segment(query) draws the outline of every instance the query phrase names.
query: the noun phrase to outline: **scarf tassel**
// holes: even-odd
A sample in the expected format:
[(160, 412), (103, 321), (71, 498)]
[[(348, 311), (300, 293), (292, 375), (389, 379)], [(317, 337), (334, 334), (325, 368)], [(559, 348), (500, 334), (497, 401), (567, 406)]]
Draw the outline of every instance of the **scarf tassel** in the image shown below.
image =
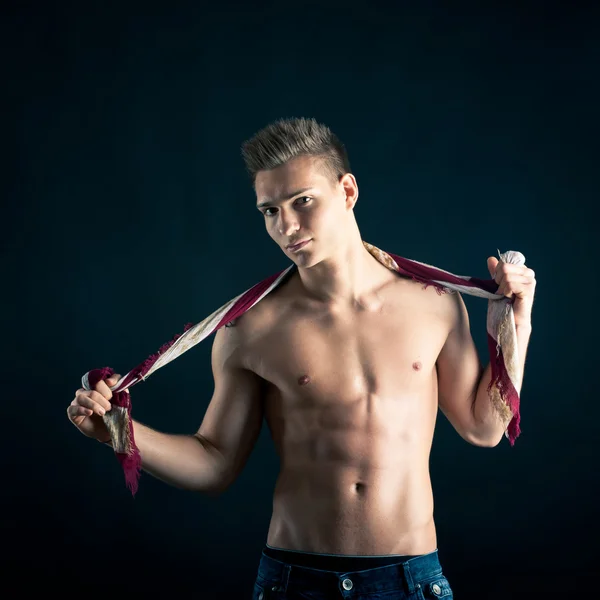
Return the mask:
[(515, 440), (521, 434), (520, 423), (520, 415), (519, 408), (520, 400), (516, 389), (515, 389), (506, 369), (504, 358), (501, 347), (497, 344), (493, 337), (488, 332), (487, 339), (492, 374), (490, 382), (487, 389), (493, 404), (501, 418), (507, 423), (505, 435), (509, 440), (511, 446), (514, 446)]

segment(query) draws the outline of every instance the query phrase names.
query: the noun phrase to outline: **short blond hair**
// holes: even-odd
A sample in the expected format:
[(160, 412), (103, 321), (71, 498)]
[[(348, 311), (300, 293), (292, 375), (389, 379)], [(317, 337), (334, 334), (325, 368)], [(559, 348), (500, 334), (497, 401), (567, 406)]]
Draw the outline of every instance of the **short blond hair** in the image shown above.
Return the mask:
[(317, 122), (314, 118), (288, 118), (278, 120), (268, 125), (259, 131), (251, 138), (243, 143), (241, 149), (246, 168), (254, 187), (256, 179), (256, 174), (260, 171), (273, 169), (297, 157), (304, 156), (312, 156), (322, 159), (321, 163), (327, 175), (336, 183), (346, 173), (350, 172), (350, 165), (345, 147), (335, 134), (326, 126)]

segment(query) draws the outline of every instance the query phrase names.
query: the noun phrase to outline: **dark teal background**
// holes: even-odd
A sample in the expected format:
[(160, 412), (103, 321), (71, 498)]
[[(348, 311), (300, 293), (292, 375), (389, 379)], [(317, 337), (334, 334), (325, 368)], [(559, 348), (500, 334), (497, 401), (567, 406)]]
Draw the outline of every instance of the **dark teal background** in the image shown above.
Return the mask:
[[(486, 257), (510, 249), (522, 251), (539, 280), (522, 396), (522, 435), (512, 449), (506, 440), (493, 450), (469, 446), (440, 415), (431, 458), (440, 557), (458, 599), (569, 597), (577, 589), (595, 595), (592, 575), (597, 540), (598, 411), (596, 207), (598, 197), (599, 11), (584, 3), (372, 2), (218, 3), (211, 7), (199, 3), (17, 3), (4, 9), (0, 29), (3, 49), (4, 159), (1, 259), (2, 302), (3, 528), (7, 598), (32, 590), (111, 597), (111, 583), (140, 595), (171, 590), (167, 597), (248, 598), (267, 531), (278, 464), (266, 426), (242, 476), (223, 496), (213, 499), (174, 489), (144, 474), (135, 500), (125, 488), (119, 465), (109, 449), (80, 435), (65, 414), (85, 371), (108, 365), (124, 375), (192, 321), (199, 321), (224, 302), (289, 263), (267, 235), (240, 157), (240, 143), (277, 117), (306, 116), (327, 123), (346, 145), (361, 193), (355, 213), (364, 238), (382, 248), (460, 274), (487, 277)], [(133, 389), (134, 417), (163, 432), (192, 433), (198, 428), (211, 396), (210, 338)], [(485, 301), (465, 296), (475, 340), (485, 362)], [(116, 559), (130, 561), (136, 580), (113, 568)]]

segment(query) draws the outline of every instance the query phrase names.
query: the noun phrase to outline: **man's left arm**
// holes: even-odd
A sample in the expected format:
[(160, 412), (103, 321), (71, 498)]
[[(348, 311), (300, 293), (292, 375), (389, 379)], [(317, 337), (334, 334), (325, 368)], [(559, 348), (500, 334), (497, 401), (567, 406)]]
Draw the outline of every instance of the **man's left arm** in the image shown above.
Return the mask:
[[(483, 370), (470, 332), (468, 315), (462, 297), (457, 293), (448, 298), (451, 304), (450, 329), (446, 342), (437, 360), (439, 399), (440, 408), (460, 435), (470, 443), (480, 446), (496, 446), (502, 438), (506, 424), (500, 419), (491, 403), (487, 389), (491, 379), (491, 366), (489, 362)], [(531, 332), (531, 313), (536, 284), (535, 273), (528, 267), (499, 262), (495, 257), (488, 257), (488, 267), (490, 273), (499, 286), (496, 292), (509, 298), (515, 297), (513, 305), (517, 337), (518, 356), (521, 378), (515, 384), (517, 392), (521, 391), (526, 355)]]

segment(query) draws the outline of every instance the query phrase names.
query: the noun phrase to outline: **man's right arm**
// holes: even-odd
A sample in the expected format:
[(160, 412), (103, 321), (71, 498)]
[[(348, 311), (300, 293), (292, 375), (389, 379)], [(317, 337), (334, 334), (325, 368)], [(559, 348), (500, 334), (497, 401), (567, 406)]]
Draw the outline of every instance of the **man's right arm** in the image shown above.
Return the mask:
[[(183, 489), (211, 494), (217, 494), (223, 491), (227, 470), (225, 458), (207, 441), (196, 435), (186, 435), (168, 434), (157, 431), (133, 419), (134, 437), (141, 456), (143, 470), (169, 485)], [(112, 446), (109, 440), (106, 445)]]
[(211, 494), (221, 493), (234, 481), (243, 468), (260, 433), (263, 419), (263, 379), (239, 365), (239, 332), (234, 328), (223, 328), (216, 333), (212, 351), (212, 367), (215, 386), (214, 393), (201, 425), (195, 435), (178, 435), (159, 432), (133, 420), (134, 436), (141, 455), (142, 469), (162, 481), (179, 488)]

